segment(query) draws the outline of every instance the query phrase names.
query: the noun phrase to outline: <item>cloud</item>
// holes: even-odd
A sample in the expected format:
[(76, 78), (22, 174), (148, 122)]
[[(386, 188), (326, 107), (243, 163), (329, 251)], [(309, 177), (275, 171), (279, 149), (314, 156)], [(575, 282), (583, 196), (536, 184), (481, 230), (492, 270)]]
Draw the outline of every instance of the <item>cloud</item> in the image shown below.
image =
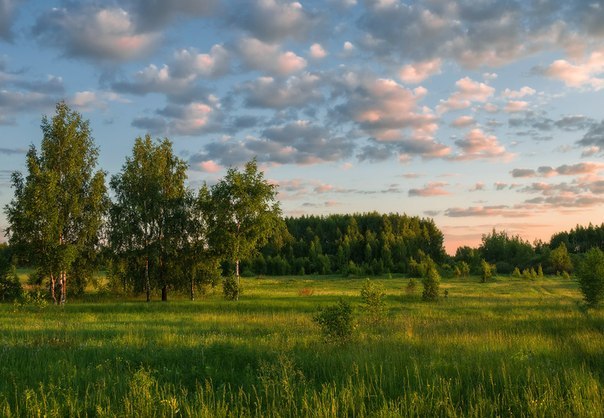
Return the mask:
[(282, 52), (278, 45), (266, 43), (254, 38), (242, 38), (238, 44), (238, 52), (244, 64), (251, 69), (265, 72), (273, 75), (284, 76), (301, 71), (307, 66), (306, 60), (290, 51)]
[(476, 128), (468, 132), (464, 139), (457, 140), (455, 143), (460, 149), (459, 153), (451, 157), (451, 159), (456, 160), (494, 159), (507, 160), (511, 159), (514, 155), (506, 151), (505, 147), (500, 144), (495, 136), (486, 134), (480, 129)]
[(602, 122), (592, 124), (584, 135), (581, 140), (577, 141), (579, 145), (588, 147), (591, 146), (595, 146), (601, 149), (604, 145), (604, 120), (600, 121)]
[(163, 28), (174, 21), (178, 17), (183, 17), (187, 18), (209, 16), (213, 15), (217, 10), (218, 0), (172, 0), (168, 1), (162, 0), (128, 0), (121, 3), (126, 4), (130, 3), (132, 12), (136, 19), (138, 26), (145, 30), (154, 30)]
[(296, 1), (260, 0), (236, 0), (229, 3), (229, 10), (227, 18), (228, 23), (249, 32), (254, 37), (265, 42), (277, 42), (289, 37), (297, 40), (305, 40), (321, 23), (321, 16), (305, 10), (302, 4)]
[(217, 44), (210, 49), (209, 53), (199, 53), (195, 48), (181, 49), (175, 52), (171, 66), (174, 77), (182, 78), (193, 77), (215, 78), (223, 76), (230, 71), (231, 54), (223, 45)]
[(507, 88), (501, 93), (502, 97), (510, 99), (517, 99), (525, 97), (535, 95), (536, 91), (530, 87), (526, 86), (525, 86), (518, 90), (514, 91)]
[(91, 6), (75, 6), (71, 9), (51, 9), (39, 17), (33, 29), (34, 36), (43, 44), (52, 46), (61, 50), (65, 56), (112, 62), (120, 62), (137, 59), (147, 54), (156, 47), (161, 37), (159, 32), (153, 31), (139, 31), (131, 13), (121, 8), (98, 8)]
[(427, 184), (422, 188), (418, 189), (414, 188), (409, 190), (408, 193), (409, 197), (428, 197), (449, 195), (450, 193), (443, 188), (449, 184), (441, 182), (432, 182)]
[(478, 182), (468, 191), (472, 192), (477, 191), (484, 191), (485, 189), (485, 184), (482, 182)]
[(451, 126), (458, 128), (462, 128), (474, 125), (476, 124), (476, 120), (471, 116), (466, 116), (461, 116), (454, 120), (451, 124)]
[(0, 40), (3, 40), (9, 42), (13, 41), (13, 34), (11, 30), (11, 27), (14, 20), (15, 14), (17, 8), (24, 0), (0, 0)]
[(68, 100), (69, 104), (73, 106), (82, 112), (90, 111), (94, 109), (105, 109), (109, 106), (109, 102), (125, 102), (117, 93), (109, 92), (81, 91), (76, 93)]
[(262, 132), (260, 138), (248, 137), (242, 140), (228, 138), (205, 145), (202, 151), (191, 158), (191, 165), (204, 161), (212, 160), (224, 166), (238, 165), (256, 156), (260, 163), (299, 164), (303, 165), (339, 161), (349, 158), (353, 154), (354, 146), (352, 140), (335, 135), (326, 128), (304, 120), (299, 120), (294, 122), (267, 128)]
[(556, 168), (545, 166), (540, 167), (536, 170), (530, 169), (514, 169), (510, 172), (514, 178), (548, 177), (559, 175), (573, 176), (578, 175), (588, 175), (595, 174), (603, 170), (604, 170), (604, 163), (594, 162), (586, 162), (570, 165), (562, 165)]
[(586, 58), (578, 62), (574, 63), (561, 59), (555, 61), (543, 71), (544, 75), (564, 82), (567, 86), (576, 88), (583, 87), (590, 87), (597, 91), (604, 87), (604, 80), (601, 76), (604, 72), (604, 49), (593, 52)]
[(216, 173), (222, 170), (224, 168), (212, 160), (208, 160), (206, 161), (202, 161), (198, 163), (197, 163), (195, 168), (199, 170), (200, 171), (210, 173)]
[(504, 205), (494, 205), (492, 206), (477, 206), (465, 208), (450, 208), (445, 210), (444, 215), (448, 217), (510, 217), (515, 218), (528, 217), (534, 214), (529, 210), (511, 207)]
[(442, 59), (437, 58), (436, 59), (418, 62), (403, 66), (399, 72), (400, 79), (405, 83), (416, 84), (420, 83), (433, 75), (441, 72)]
[(411, 90), (404, 87), (393, 80), (352, 73), (346, 73), (338, 93), (343, 99), (341, 104), (335, 107), (334, 117), (342, 123), (352, 120), (357, 124), (360, 129), (374, 139), (374, 143), (362, 154), (366, 156), (379, 150), (381, 153), (394, 152), (427, 158), (441, 158), (451, 153), (448, 147), (435, 141), (433, 137), (438, 127), (437, 118), (429, 109), (418, 104), (428, 92), (421, 87)]
[(504, 108), (504, 112), (512, 113), (524, 111), (526, 110), (529, 104), (525, 101), (512, 101), (512, 100), (507, 102)]
[(194, 136), (218, 131), (221, 128), (224, 116), (221, 108), (221, 104), (216, 97), (209, 95), (205, 101), (196, 101), (186, 104), (169, 104), (162, 109), (157, 110), (153, 117), (141, 117), (133, 119), (132, 126), (143, 129), (152, 134), (158, 135), (177, 136)]
[(437, 111), (440, 113), (444, 113), (450, 111), (464, 109), (470, 107), (473, 102), (478, 102), (483, 103), (487, 102), (489, 98), (493, 96), (496, 89), (484, 83), (474, 81), (468, 77), (464, 77), (456, 82), (457, 91), (452, 94), (447, 100), (441, 102), (437, 107)]
[(320, 90), (321, 83), (321, 79), (318, 75), (309, 73), (304, 73), (298, 76), (292, 76), (284, 80), (271, 77), (261, 77), (253, 81), (247, 82), (239, 89), (244, 95), (244, 102), (247, 107), (254, 107), (276, 109), (282, 109), (294, 106), (299, 107), (319, 102), (323, 99), (323, 95)]
[(309, 50), (309, 53), (312, 58), (317, 60), (325, 58), (328, 54), (326, 50), (319, 43), (316, 43), (312, 44)]

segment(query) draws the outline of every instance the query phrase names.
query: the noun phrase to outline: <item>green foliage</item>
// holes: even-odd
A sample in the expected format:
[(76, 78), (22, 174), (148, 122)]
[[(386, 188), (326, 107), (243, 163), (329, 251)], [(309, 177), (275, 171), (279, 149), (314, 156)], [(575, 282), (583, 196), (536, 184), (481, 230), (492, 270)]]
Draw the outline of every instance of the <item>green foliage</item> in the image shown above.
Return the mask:
[(480, 275), (482, 284), (483, 283), (485, 283), (489, 280), (494, 277), (494, 267), (489, 263), (483, 259), (482, 261), (481, 259), (481, 275)]
[(20, 298), (23, 292), (23, 289), (16, 273), (15, 267), (10, 262), (3, 254), (0, 254), (0, 302), (12, 302)]
[(188, 254), (183, 247), (189, 236), (187, 232), (191, 230), (188, 214), (193, 200), (185, 186), (187, 164), (173, 153), (172, 144), (168, 139), (153, 141), (148, 134), (144, 139), (139, 137), (135, 141), (131, 156), (127, 157), (120, 173), (113, 176), (110, 183), (115, 195), (114, 202), (110, 209), (109, 241), (114, 255), (117, 259), (128, 260), (128, 266), (137, 268), (127, 271), (136, 288), (145, 290), (149, 301), (151, 288), (162, 287), (162, 299), (167, 298), (167, 286), (175, 287), (179, 284), (174, 282), (180, 275), (175, 274), (176, 262), (185, 263), (183, 256)]
[(320, 328), (325, 341), (329, 343), (339, 344), (343, 344), (347, 342), (352, 338), (355, 327), (353, 315), (353, 308), (350, 302), (340, 299), (336, 304), (321, 308), (313, 315), (312, 319)]
[(423, 288), (422, 299), (425, 301), (434, 301), (438, 300), (439, 295), (440, 281), (440, 276), (436, 268), (429, 268), (425, 276), (422, 280)]
[(535, 255), (535, 251), (531, 244), (518, 236), (509, 236), (506, 231), (497, 232), (494, 228), (490, 234), (483, 235), (481, 244), (478, 249), (483, 258), (490, 263), (505, 262), (501, 265), (506, 269), (500, 273), (509, 273), (512, 271), (511, 266), (527, 266)]
[[(55, 302), (65, 303), (68, 276), (76, 259), (91, 263), (96, 254), (95, 249), (99, 242), (99, 233), (108, 203), (103, 171), (95, 171), (99, 151), (94, 144), (88, 122), (77, 112), (71, 110), (63, 101), (56, 105), (56, 114), (50, 119), (43, 117), (41, 126), (43, 135), (40, 147), (40, 154), (32, 144), (26, 156), (27, 174), (25, 178), (20, 172), (14, 172), (11, 178), (15, 198), (4, 208), (9, 226), (7, 230), (11, 247), (15, 249), (23, 262), (27, 262), (39, 268), (51, 281), (52, 296)], [(54, 293), (55, 283), (59, 285), (60, 293), (58, 301)], [(71, 272), (71, 279), (76, 272)]]
[(239, 265), (241, 260), (251, 258), (260, 247), (268, 243), (270, 238), (276, 236), (284, 227), (281, 218), (281, 212), (279, 204), (276, 200), (277, 189), (275, 185), (269, 183), (258, 169), (256, 159), (246, 162), (243, 172), (233, 168), (228, 170), (226, 176), (211, 188), (205, 205), (205, 209), (208, 216), (208, 231), (210, 245), (220, 258), (234, 262), (235, 268), (235, 277), (239, 277)]
[(598, 248), (593, 247), (585, 255), (577, 270), (576, 275), (578, 281), (585, 301), (591, 306), (597, 306), (604, 298), (604, 253)]
[(384, 317), (385, 297), (384, 287), (376, 283), (367, 278), (363, 283), (360, 294), (363, 305), (363, 309), (370, 319), (374, 322), (378, 322)]
[(234, 276), (226, 276), (223, 281), (223, 295), (226, 300), (238, 300), (243, 290), (241, 285), (238, 279)]
[(515, 267), (511, 275), (512, 277), (517, 278), (521, 278), (522, 276), (522, 275), (518, 267)]
[(573, 268), (571, 259), (566, 246), (564, 242), (561, 242), (558, 247), (551, 251), (549, 257), (549, 261), (551, 268), (553, 272), (571, 272)]

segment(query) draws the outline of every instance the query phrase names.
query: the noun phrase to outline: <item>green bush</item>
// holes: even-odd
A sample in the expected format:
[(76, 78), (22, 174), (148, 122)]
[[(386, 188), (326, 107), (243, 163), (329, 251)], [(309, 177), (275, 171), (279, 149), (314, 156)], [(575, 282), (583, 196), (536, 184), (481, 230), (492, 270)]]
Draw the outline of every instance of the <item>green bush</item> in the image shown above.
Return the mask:
[(522, 275), (518, 267), (515, 267), (511, 275), (514, 278), (521, 278), (522, 276)]
[(383, 286), (372, 282), (368, 277), (363, 284), (360, 294), (363, 304), (364, 310), (372, 321), (377, 322), (383, 319), (385, 302), (384, 300), (385, 296)]
[(226, 300), (238, 300), (242, 292), (242, 287), (235, 276), (229, 276), (224, 279), (223, 284), (223, 294)]
[(580, 288), (583, 294), (584, 300), (591, 306), (597, 306), (604, 298), (604, 254), (598, 247), (592, 247), (585, 255), (576, 272), (576, 276), (579, 282)]
[(440, 280), (440, 276), (438, 272), (434, 267), (428, 270), (426, 276), (422, 280), (423, 288), (422, 299), (426, 301), (434, 301), (438, 299), (439, 293)]
[(494, 269), (492, 265), (487, 262), (483, 259), (481, 261), (481, 283), (485, 283), (494, 276)]
[(312, 319), (320, 328), (326, 342), (340, 344), (348, 342), (352, 337), (355, 326), (353, 316), (353, 309), (350, 303), (340, 299), (337, 304), (325, 307), (320, 309), (314, 314)]
[(12, 266), (8, 260), (1, 258), (0, 261), (0, 302), (13, 302), (21, 297), (23, 290), (15, 270), (14, 266)]

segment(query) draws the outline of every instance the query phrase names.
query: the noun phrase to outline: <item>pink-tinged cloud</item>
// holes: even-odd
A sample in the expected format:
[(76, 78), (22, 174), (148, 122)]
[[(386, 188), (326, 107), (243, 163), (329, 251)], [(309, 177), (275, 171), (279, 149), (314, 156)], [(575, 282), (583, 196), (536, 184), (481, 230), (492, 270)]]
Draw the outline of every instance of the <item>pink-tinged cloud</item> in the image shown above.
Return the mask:
[(495, 89), (487, 84), (475, 81), (468, 77), (464, 77), (456, 82), (457, 91), (452, 94), (446, 101), (442, 101), (437, 107), (438, 113), (444, 113), (450, 111), (464, 109), (470, 107), (474, 102), (485, 103), (494, 95)]
[(410, 189), (407, 194), (411, 197), (428, 197), (449, 195), (450, 193), (443, 188), (448, 185), (448, 183), (440, 182), (433, 182), (426, 184), (423, 188), (419, 189)]
[(486, 134), (480, 129), (476, 128), (467, 133), (464, 139), (455, 141), (456, 145), (460, 148), (460, 152), (451, 158), (454, 160), (466, 160), (489, 159), (498, 159), (506, 161), (514, 157), (514, 154), (508, 153), (505, 148), (505, 147), (500, 144), (495, 136)]
[(174, 74), (178, 77), (184, 78), (192, 76), (213, 77), (219, 77), (226, 74), (230, 71), (230, 62), (231, 60), (230, 53), (223, 45), (217, 44), (210, 49), (209, 53), (200, 53), (193, 49), (181, 49), (174, 53), (174, 61), (171, 67)]
[(482, 182), (478, 182), (468, 191), (472, 192), (477, 191), (484, 191), (485, 189), (485, 184)]
[(448, 217), (509, 217), (513, 218), (528, 217), (534, 214), (530, 211), (517, 209), (504, 205), (499, 205), (495, 206), (480, 206), (464, 208), (450, 208), (444, 211), (444, 215)]
[(604, 80), (601, 76), (604, 71), (604, 50), (599, 50), (591, 53), (587, 59), (574, 63), (564, 60), (556, 60), (550, 66), (545, 69), (544, 74), (549, 77), (562, 81), (569, 87), (590, 87), (596, 90), (601, 90), (604, 86)]
[(288, 75), (302, 70), (306, 67), (307, 63), (305, 59), (290, 51), (282, 52), (277, 45), (265, 43), (255, 38), (245, 38), (239, 41), (238, 47), (240, 56), (245, 64), (252, 69), (262, 71), (281, 76)]
[(222, 167), (218, 164), (212, 160), (207, 160), (209, 161), (205, 161), (198, 163), (198, 169), (201, 171), (209, 173), (216, 173), (222, 170)]
[(584, 163), (579, 163), (571, 165), (562, 165), (556, 168), (545, 166), (540, 167), (536, 170), (530, 169), (514, 169), (510, 172), (514, 178), (551, 177), (558, 175), (574, 176), (575, 175), (592, 175), (604, 170), (604, 163), (594, 162), (586, 162)]
[(461, 116), (454, 120), (451, 124), (451, 126), (458, 128), (462, 128), (474, 125), (476, 124), (476, 120), (471, 116), (466, 116)]
[(524, 111), (528, 108), (529, 103), (525, 101), (515, 101), (511, 100), (506, 103), (506, 104), (504, 108), (504, 111), (508, 113), (514, 113)]
[(441, 67), (442, 63), (441, 59), (436, 58), (436, 59), (409, 64), (402, 67), (399, 73), (400, 78), (403, 82), (411, 84), (416, 84), (420, 83), (433, 75), (441, 73)]
[(525, 86), (518, 90), (511, 90), (507, 88), (501, 93), (502, 97), (510, 99), (517, 99), (525, 97), (534, 95), (537, 91), (532, 88), (527, 86)]
[(317, 43), (315, 43), (310, 47), (309, 52), (310, 56), (314, 59), (321, 59), (325, 58), (328, 54), (321, 44)]

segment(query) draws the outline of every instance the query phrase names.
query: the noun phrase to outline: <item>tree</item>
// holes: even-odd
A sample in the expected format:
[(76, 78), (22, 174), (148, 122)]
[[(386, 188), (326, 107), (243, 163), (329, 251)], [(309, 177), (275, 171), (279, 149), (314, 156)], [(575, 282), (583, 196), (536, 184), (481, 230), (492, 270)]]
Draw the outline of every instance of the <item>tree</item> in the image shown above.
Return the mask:
[(565, 244), (561, 242), (558, 247), (551, 251), (549, 256), (549, 260), (553, 272), (568, 272), (572, 271), (572, 262)]
[(481, 259), (481, 282), (485, 284), (488, 280), (492, 278), (494, 274), (493, 271), (493, 266), (489, 263), (483, 259), (482, 261)]
[(440, 283), (440, 276), (436, 268), (430, 267), (427, 272), (425, 276), (422, 280), (423, 288), (422, 299), (426, 301), (434, 301), (438, 300)]
[(284, 227), (279, 204), (275, 201), (277, 192), (276, 186), (267, 182), (264, 178), (264, 173), (258, 170), (257, 163), (254, 159), (245, 164), (243, 171), (233, 168), (229, 169), (225, 177), (212, 187), (206, 208), (208, 215), (208, 221), (210, 244), (213, 249), (225, 259), (233, 262), (235, 266), (234, 276), (240, 286), (240, 260), (249, 258), (256, 252), (258, 248), (267, 243), (276, 230)]
[(585, 255), (577, 270), (576, 275), (585, 301), (591, 306), (597, 306), (604, 298), (604, 253), (598, 247), (592, 247)]
[[(77, 112), (70, 109), (63, 101), (56, 105), (56, 114), (50, 119), (44, 115), (41, 125), (43, 135), (39, 154), (32, 144), (26, 157), (28, 175), (24, 177), (19, 171), (12, 174), (12, 185), (15, 190), (13, 199), (5, 208), (9, 226), (7, 230), (10, 244), (24, 260), (34, 265), (50, 279), (50, 292), (54, 302), (66, 303), (68, 277), (73, 275), (72, 268), (76, 260), (87, 254), (96, 254), (100, 230), (108, 203), (105, 184), (105, 174), (101, 171), (95, 171), (99, 150), (95, 147), (88, 122)], [(55, 291), (57, 284), (60, 292), (58, 302)]]
[(182, 254), (182, 241), (186, 234), (188, 224), (187, 213), (188, 192), (185, 186), (187, 163), (173, 154), (172, 143), (167, 139), (154, 141), (147, 134), (144, 139), (139, 137), (135, 141), (131, 157), (127, 157), (120, 173), (112, 177), (110, 184), (115, 194), (115, 201), (110, 210), (110, 220), (109, 237), (111, 247), (117, 256), (137, 259), (144, 273), (137, 278), (143, 277), (143, 287), (148, 301), (150, 302), (152, 286), (157, 285), (162, 289), (162, 301), (167, 301), (168, 286), (173, 284), (174, 277), (168, 274), (173, 266), (172, 261)]

